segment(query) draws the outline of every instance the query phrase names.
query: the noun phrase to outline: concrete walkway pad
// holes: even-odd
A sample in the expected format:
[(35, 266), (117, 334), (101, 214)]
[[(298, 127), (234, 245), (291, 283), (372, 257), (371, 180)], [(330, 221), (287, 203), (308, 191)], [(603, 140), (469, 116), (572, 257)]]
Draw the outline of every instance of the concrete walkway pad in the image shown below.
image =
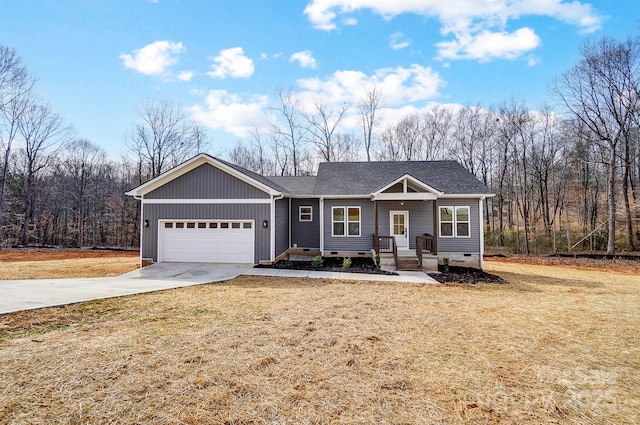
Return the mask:
[(24, 310), (65, 305), (80, 302), (135, 294), (229, 280), (234, 278), (253, 267), (249, 264), (189, 263), (158, 263), (147, 267), (133, 271), (117, 277), (104, 278), (46, 279), (24, 280), (0, 280), (0, 314)]

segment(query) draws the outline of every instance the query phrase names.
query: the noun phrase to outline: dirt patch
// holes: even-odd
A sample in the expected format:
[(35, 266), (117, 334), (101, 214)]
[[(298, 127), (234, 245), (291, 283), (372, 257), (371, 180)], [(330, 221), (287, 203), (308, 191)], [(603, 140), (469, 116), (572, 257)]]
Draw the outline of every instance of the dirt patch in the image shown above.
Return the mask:
[(28, 248), (24, 249), (6, 249), (0, 250), (0, 262), (40, 261), (73, 259), (88, 258), (111, 258), (115, 257), (128, 258), (139, 258), (139, 251), (95, 249), (45, 249)]

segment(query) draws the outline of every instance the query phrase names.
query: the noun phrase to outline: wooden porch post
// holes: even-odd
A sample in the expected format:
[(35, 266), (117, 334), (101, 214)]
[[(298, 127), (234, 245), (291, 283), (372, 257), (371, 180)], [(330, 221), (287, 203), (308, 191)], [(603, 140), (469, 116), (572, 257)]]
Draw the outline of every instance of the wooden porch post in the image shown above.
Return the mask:
[(437, 204), (437, 200), (433, 200), (432, 202), (433, 208), (433, 241), (432, 243), (433, 255), (437, 255), (437, 243), (439, 230), (438, 227), (438, 217), (437, 215), (438, 211)]

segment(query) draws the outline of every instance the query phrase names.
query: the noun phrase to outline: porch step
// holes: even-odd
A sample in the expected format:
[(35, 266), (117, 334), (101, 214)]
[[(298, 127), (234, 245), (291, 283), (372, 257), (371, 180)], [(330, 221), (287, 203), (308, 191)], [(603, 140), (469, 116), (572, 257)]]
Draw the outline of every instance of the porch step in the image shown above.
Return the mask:
[(417, 257), (412, 257), (404, 256), (402, 257), (398, 257), (398, 262), (396, 265), (396, 270), (405, 271), (420, 271), (419, 263)]

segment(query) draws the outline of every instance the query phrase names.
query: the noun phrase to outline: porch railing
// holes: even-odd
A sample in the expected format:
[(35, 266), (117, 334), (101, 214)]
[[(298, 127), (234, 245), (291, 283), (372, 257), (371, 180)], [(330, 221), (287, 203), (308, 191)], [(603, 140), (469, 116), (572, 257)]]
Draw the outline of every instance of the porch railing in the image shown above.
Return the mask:
[(374, 235), (375, 246), (375, 250), (377, 254), (384, 253), (392, 253), (394, 258), (394, 264), (397, 264), (397, 247), (394, 236), (388, 236)]
[(423, 254), (428, 252), (434, 255), (437, 254), (434, 242), (434, 236), (425, 234), (424, 236), (416, 236), (416, 254), (420, 266), (422, 269), (423, 261)]

